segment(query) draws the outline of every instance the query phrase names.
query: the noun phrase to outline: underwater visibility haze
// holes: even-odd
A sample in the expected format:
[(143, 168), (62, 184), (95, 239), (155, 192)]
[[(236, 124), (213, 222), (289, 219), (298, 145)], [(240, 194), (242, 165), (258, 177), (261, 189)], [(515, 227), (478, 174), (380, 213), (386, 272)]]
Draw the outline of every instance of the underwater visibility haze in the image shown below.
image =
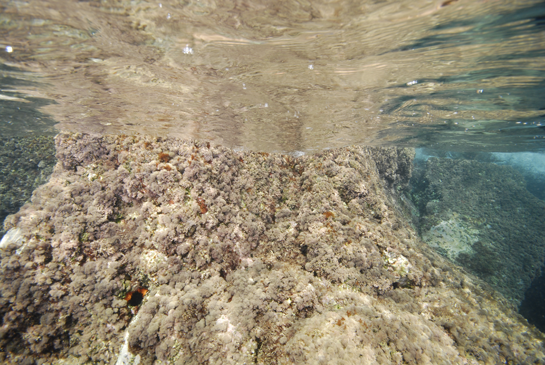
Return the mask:
[(545, 2), (494, 0), (234, 1), (0, 0), (0, 235), (0, 363), (143, 364), (350, 364), (545, 364), (545, 281), (543, 273), (545, 254)]

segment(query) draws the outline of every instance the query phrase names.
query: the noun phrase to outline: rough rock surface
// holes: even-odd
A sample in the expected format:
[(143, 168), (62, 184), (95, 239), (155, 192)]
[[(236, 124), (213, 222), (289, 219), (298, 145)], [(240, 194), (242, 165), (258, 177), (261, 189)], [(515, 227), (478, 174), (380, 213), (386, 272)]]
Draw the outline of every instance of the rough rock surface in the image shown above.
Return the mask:
[[(32, 201), (5, 221), (6, 229), (19, 229), (24, 239), (0, 249), (0, 312), (3, 321), (0, 331), (1, 360), (12, 363), (71, 363), (210, 364), (452, 364), (545, 363), (542, 333), (529, 327), (504, 298), (477, 279), (468, 276), (423, 244), (385, 196), (385, 186), (408, 181), (412, 151), (350, 147), (294, 159), (283, 155), (260, 153), (236, 153), (228, 149), (199, 143), (138, 137), (61, 134), (56, 138), (58, 163), (49, 182), (34, 193)], [(130, 307), (127, 294), (145, 288), (143, 301)], [(386, 175), (381, 179), (375, 160)]]
[[(0, 138), (0, 222), (3, 222), (7, 215), (16, 213), (23, 204), (30, 199), (33, 191), (40, 185), (45, 183), (52, 171), (55, 164), (55, 148), (54, 141), (52, 136), (40, 136), (38, 137), (9, 137)], [(0, 239), (5, 234), (3, 227), (0, 227)]]
[(526, 190), (526, 183), (521, 174), (511, 167), (475, 161), (438, 158), (431, 158), (427, 162), (417, 190), (413, 194), (420, 206), (421, 218), (421, 233), (424, 240), (443, 254), (489, 283), (497, 290), (518, 305), (522, 299), (532, 280), (540, 275), (540, 269), (545, 257), (545, 237), (543, 233), (545, 225), (545, 203)]

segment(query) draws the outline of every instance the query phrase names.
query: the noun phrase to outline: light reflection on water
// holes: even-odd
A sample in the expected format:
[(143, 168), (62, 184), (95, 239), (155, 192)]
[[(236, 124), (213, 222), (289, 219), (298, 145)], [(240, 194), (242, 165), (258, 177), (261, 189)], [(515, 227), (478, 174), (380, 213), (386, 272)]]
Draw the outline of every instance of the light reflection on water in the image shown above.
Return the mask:
[[(2, 77), (1, 108), (3, 134), (50, 131), (51, 120), (57, 121), (57, 129), (106, 133), (143, 133), (210, 140), (231, 147), (264, 151), (307, 152), (353, 144), (425, 146), (461, 150), (517, 151), (542, 149), (545, 141), (545, 118), (543, 114), (545, 3), (534, 1), (401, 1), (283, 2), (276, 4), (264, 1), (217, 2), (211, 1), (86, 1), (6, 1), (0, 17)], [(25, 128), (9, 128), (6, 115), (22, 108)]]

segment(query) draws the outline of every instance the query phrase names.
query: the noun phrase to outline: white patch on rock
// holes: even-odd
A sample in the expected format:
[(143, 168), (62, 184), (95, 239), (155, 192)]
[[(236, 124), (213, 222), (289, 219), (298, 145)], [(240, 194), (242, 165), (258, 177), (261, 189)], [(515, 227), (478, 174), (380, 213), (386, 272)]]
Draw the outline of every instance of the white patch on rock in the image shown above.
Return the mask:
[(479, 240), (478, 236), (479, 231), (469, 226), (468, 226), (455, 216), (448, 221), (444, 221), (433, 227), (427, 232), (423, 234), (423, 240), (430, 246), (443, 252), (451, 261), (455, 261), (461, 253), (474, 254), (474, 250), (472, 248), (473, 244)]
[(140, 362), (140, 356), (131, 354), (129, 350), (129, 345), (128, 341), (129, 337), (129, 334), (128, 329), (125, 333), (124, 338), (124, 342), (118, 356), (116, 363), (116, 365), (138, 365)]
[(154, 272), (157, 271), (159, 264), (163, 263), (163, 262), (167, 261), (167, 256), (160, 252), (155, 250), (144, 250), (141, 256), (141, 263), (144, 268), (146, 273)]
[(2, 238), (0, 242), (0, 248), (4, 249), (6, 248), (11, 244), (13, 244), (20, 248), (15, 252), (18, 254), (21, 252), (24, 247), (23, 242), (24, 237), (22, 235), (22, 231), (18, 228), (11, 228)]
[(236, 326), (233, 325), (228, 317), (222, 314), (221, 317), (217, 319), (216, 324), (217, 329), (219, 330), (217, 334), (218, 337), (223, 344), (228, 344), (233, 342), (238, 343), (242, 339), (242, 335), (236, 330)]
[(384, 259), (387, 265), (392, 268), (394, 272), (401, 276), (405, 276), (409, 273), (412, 266), (408, 259), (402, 255), (389, 251), (384, 254)]

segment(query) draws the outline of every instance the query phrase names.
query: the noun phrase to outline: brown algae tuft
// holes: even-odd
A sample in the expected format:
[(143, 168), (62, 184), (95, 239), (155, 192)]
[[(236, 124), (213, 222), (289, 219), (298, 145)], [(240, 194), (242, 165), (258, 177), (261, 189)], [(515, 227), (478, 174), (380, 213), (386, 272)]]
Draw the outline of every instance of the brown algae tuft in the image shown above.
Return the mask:
[(168, 163), (169, 162), (171, 158), (169, 154), (167, 153), (159, 153), (158, 158), (161, 162), (166, 163)]

